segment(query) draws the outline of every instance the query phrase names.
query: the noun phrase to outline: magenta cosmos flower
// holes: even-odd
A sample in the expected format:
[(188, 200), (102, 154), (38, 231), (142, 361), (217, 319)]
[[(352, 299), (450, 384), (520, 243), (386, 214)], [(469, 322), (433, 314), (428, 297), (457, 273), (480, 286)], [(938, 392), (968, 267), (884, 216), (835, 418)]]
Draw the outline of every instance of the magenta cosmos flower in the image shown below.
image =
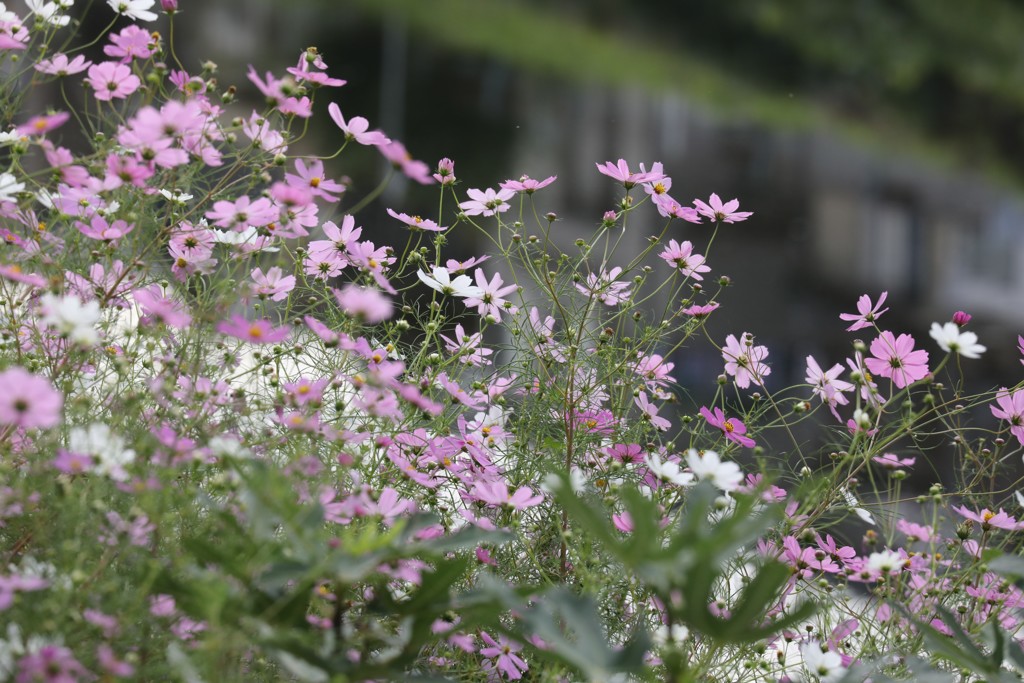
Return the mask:
[(747, 448), (752, 448), (755, 444), (754, 440), (745, 436), (747, 429), (743, 422), (734, 418), (726, 419), (724, 413), (721, 408), (715, 407), (713, 413), (706, 407), (702, 407), (699, 412), (710, 425), (719, 429), (723, 432), (725, 438)]
[(280, 342), (289, 336), (290, 330), (286, 327), (274, 327), (270, 321), (265, 319), (254, 321), (249, 321), (241, 315), (235, 315), (229, 320), (221, 322), (216, 329), (220, 333), (253, 343), (263, 344)]
[(884, 331), (870, 344), (870, 351), (873, 357), (865, 357), (864, 362), (868, 370), (875, 375), (890, 378), (895, 386), (902, 389), (912, 383), (929, 375), (928, 362), (928, 352), (924, 350), (914, 350), (914, 338), (907, 334), (901, 334), (897, 339), (890, 331)]
[(107, 101), (126, 98), (137, 90), (141, 85), (140, 79), (132, 73), (131, 67), (117, 62), (108, 61), (90, 66), (86, 82), (95, 90), (94, 95), (97, 100)]
[(13, 367), (0, 373), (0, 424), (28, 429), (53, 427), (60, 423), (63, 404), (63, 395), (55, 389), (47, 379), (35, 375), (20, 367)]

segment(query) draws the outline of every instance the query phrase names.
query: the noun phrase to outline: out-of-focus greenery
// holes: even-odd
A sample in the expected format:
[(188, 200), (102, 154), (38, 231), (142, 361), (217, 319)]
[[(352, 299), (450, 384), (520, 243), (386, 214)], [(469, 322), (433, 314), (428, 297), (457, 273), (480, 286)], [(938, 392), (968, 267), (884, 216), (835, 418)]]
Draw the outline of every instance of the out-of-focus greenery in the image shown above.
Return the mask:
[(865, 0), (851, 3), (814, 0), (688, 0), (651, 0), (640, 5), (609, 0), (568, 0), (557, 5), (523, 0), (353, 0), (364, 11), (376, 17), (400, 17), (418, 37), (464, 51), (489, 56), (529, 70), (580, 81), (638, 85), (654, 90), (677, 90), (716, 109), (771, 125), (798, 127), (825, 124), (877, 148), (916, 153), (950, 165), (977, 167), (1019, 185), (1024, 183), (1024, 127), (1019, 123), (1024, 112), (1024, 7), (1005, 0), (960, 3), (949, 0)]

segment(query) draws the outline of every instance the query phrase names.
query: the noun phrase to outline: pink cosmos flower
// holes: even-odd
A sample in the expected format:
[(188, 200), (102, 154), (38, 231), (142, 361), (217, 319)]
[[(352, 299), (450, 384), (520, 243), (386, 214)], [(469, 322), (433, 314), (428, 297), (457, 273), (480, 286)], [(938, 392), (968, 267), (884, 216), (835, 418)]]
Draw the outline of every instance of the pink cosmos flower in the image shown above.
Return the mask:
[(896, 455), (892, 453), (885, 453), (881, 456), (876, 456), (871, 459), (886, 469), (894, 469), (913, 466), (916, 461), (914, 457), (904, 458), (900, 458)]
[(897, 530), (907, 536), (910, 542), (918, 541), (926, 543), (930, 542), (935, 534), (931, 527), (910, 522), (899, 518), (896, 523)]
[(454, 172), (454, 162), (448, 158), (442, 158), (438, 164), (437, 171), (433, 174), (433, 178), (442, 185), (451, 185), (455, 183), (456, 179)]
[(483, 480), (475, 484), (469, 493), (471, 498), (494, 506), (505, 506), (517, 510), (521, 510), (538, 505), (543, 501), (543, 495), (536, 494), (527, 486), (520, 487), (513, 494), (509, 493), (506, 483), (500, 480)]
[(703, 319), (707, 317), (721, 305), (716, 302), (704, 305), (693, 305), (683, 309), (679, 312), (684, 315), (690, 316), (698, 320)]
[(663, 388), (667, 387), (677, 380), (669, 374), (674, 369), (674, 363), (668, 362), (659, 354), (640, 357), (633, 367), (634, 372), (642, 377), (646, 383), (648, 389), (657, 395), (664, 394)]
[(422, 185), (431, 185), (434, 181), (429, 166), (424, 162), (413, 158), (404, 145), (400, 141), (393, 140), (378, 147), (379, 152), (408, 178)]
[(220, 333), (253, 343), (260, 344), (276, 343), (282, 341), (288, 337), (290, 333), (289, 328), (284, 326), (275, 328), (269, 320), (248, 321), (245, 317), (237, 314), (229, 319), (218, 324), (216, 328)]
[(93, 239), (107, 241), (113, 241), (121, 238), (128, 234), (135, 228), (135, 224), (130, 224), (125, 221), (120, 219), (108, 224), (107, 220), (98, 214), (93, 216), (89, 224), (78, 221), (75, 224), (79, 231), (84, 235)]
[(694, 199), (694, 204), (698, 213), (718, 222), (733, 223), (745, 220), (751, 216), (752, 212), (738, 212), (739, 203), (737, 199), (733, 199), (723, 204), (721, 200), (717, 194), (713, 193), (710, 197), (707, 203), (699, 199)]
[(253, 200), (246, 195), (242, 195), (234, 201), (222, 200), (215, 202), (213, 208), (205, 214), (218, 227), (242, 230), (251, 225), (255, 227), (262, 227), (276, 221), (279, 216), (278, 210), (268, 198), (263, 197)]
[(123, 29), (119, 34), (110, 33), (109, 38), (112, 44), (104, 46), (104, 54), (111, 57), (119, 58), (121, 63), (128, 64), (134, 59), (147, 59), (155, 54), (157, 45), (151, 33), (136, 25), (132, 24)]
[(616, 281), (622, 271), (622, 267), (615, 267), (610, 271), (601, 270), (600, 274), (591, 273), (583, 283), (576, 283), (575, 288), (586, 296), (594, 296), (607, 306), (613, 306), (627, 302), (632, 294), (631, 289), (632, 284), (628, 281)]
[(533, 179), (526, 175), (522, 175), (519, 180), (508, 180), (500, 184), (500, 188), (504, 190), (510, 190), (514, 192), (521, 192), (527, 194), (532, 194), (536, 191), (549, 185), (557, 179), (557, 176), (552, 176), (540, 181)]
[(722, 351), (723, 358), (726, 362), (725, 367), (725, 372), (733, 377), (737, 386), (744, 389), (749, 387), (751, 383), (758, 385), (763, 385), (765, 377), (771, 373), (771, 368), (762, 362), (768, 355), (768, 348), (762, 345), (754, 346), (752, 342), (753, 338), (749, 333), (742, 333), (741, 338), (745, 341), (741, 343), (733, 334), (727, 335), (726, 344)]
[(16, 132), (20, 135), (42, 135), (59, 127), (65, 123), (70, 117), (69, 112), (59, 112), (54, 114), (34, 116), (25, 123), (16, 128)]
[(462, 325), (457, 323), (455, 330), (455, 340), (443, 334), (439, 336), (446, 342), (446, 351), (459, 359), (462, 363), (474, 366), (490, 365), (491, 361), (486, 357), (494, 353), (492, 349), (481, 347), (482, 339), (482, 333), (479, 332), (467, 335)]
[(137, 90), (141, 85), (140, 79), (132, 73), (131, 68), (121, 63), (108, 61), (90, 66), (86, 81), (94, 90), (94, 95), (97, 100), (107, 101), (126, 98)]
[(996, 528), (1006, 530), (1019, 530), (1024, 529), (1024, 523), (1018, 523), (1016, 519), (1008, 514), (1001, 508), (997, 512), (993, 512), (986, 508), (983, 509), (979, 512), (972, 511), (963, 506), (951, 508), (967, 519), (980, 523), (984, 532)]
[(667, 431), (671, 426), (671, 422), (665, 418), (658, 416), (658, 407), (650, 403), (645, 392), (641, 391), (634, 399), (634, 403), (642, 412), (642, 419), (649, 421), (651, 425), (660, 431)]
[(69, 60), (67, 55), (59, 52), (46, 59), (41, 59), (36, 66), (36, 71), (53, 76), (72, 76), (76, 74), (80, 74), (93, 65), (86, 57), (80, 54), (73, 59)]
[(296, 278), (291, 275), (285, 276), (281, 267), (270, 267), (265, 274), (261, 268), (256, 268), (250, 273), (253, 280), (252, 291), (253, 295), (263, 298), (269, 298), (274, 301), (281, 301), (287, 298), (289, 292), (293, 290), (296, 284)]
[(376, 324), (390, 318), (393, 313), (393, 305), (392, 300), (374, 288), (362, 287), (351, 283), (339, 290), (333, 290), (334, 295), (341, 309), (348, 315), (359, 319), (368, 324)]
[(924, 350), (914, 350), (914, 340), (911, 335), (901, 334), (897, 339), (890, 331), (884, 331), (870, 344), (870, 351), (873, 357), (864, 358), (864, 362), (869, 371), (877, 376), (890, 378), (895, 386), (901, 389), (929, 375), (928, 362), (928, 352)]
[(830, 410), (836, 418), (840, 419), (835, 405), (847, 405), (849, 402), (843, 392), (848, 392), (854, 390), (854, 385), (842, 380), (838, 379), (843, 370), (843, 366), (839, 362), (826, 371), (822, 370), (813, 356), (807, 356), (806, 360), (807, 364), (806, 376), (805, 380), (811, 385), (813, 394), (818, 396), (822, 402), (828, 405)]
[(877, 319), (881, 315), (889, 310), (888, 308), (883, 309), (881, 308), (887, 297), (887, 291), (883, 291), (880, 296), (876, 304), (872, 306), (870, 297), (866, 294), (859, 297), (857, 305), (858, 313), (854, 314), (840, 314), (840, 319), (854, 323), (845, 330), (847, 331), (855, 331), (867, 327), (871, 327)]
[(18, 671), (17, 682), (44, 681), (55, 683), (70, 683), (87, 679), (92, 676), (75, 657), (71, 650), (61, 645), (45, 645), (19, 659), (14, 670)]
[(711, 268), (705, 265), (705, 257), (699, 254), (694, 253), (692, 243), (684, 240), (681, 244), (671, 239), (669, 245), (658, 255), (670, 265), (678, 269), (686, 277), (691, 277), (695, 280), (699, 281), (703, 280), (701, 273), (710, 272)]
[(1002, 387), (997, 394), (996, 399), (997, 406), (990, 406), (990, 410), (996, 418), (1009, 423), (1011, 432), (1024, 446), (1024, 389), (1018, 390), (1011, 393), (1006, 387)]
[(697, 210), (689, 206), (684, 206), (667, 194), (659, 194), (655, 193), (650, 196), (660, 215), (667, 218), (675, 218), (699, 225), (703, 220)]
[[(339, 87), (345, 85), (347, 81), (328, 76), (325, 72), (327, 65), (315, 49), (311, 48), (302, 52), (295, 67), (290, 67), (286, 69), (297, 81), (303, 81), (311, 83), (316, 86), (333, 87)], [(317, 70), (310, 69), (314, 66)]]
[(339, 195), (346, 191), (345, 186), (325, 177), (323, 161), (316, 159), (311, 159), (307, 161), (301, 158), (296, 158), (295, 163), (296, 174), (285, 173), (285, 181), (295, 186), (304, 187), (314, 196), (333, 203), (339, 201)]
[(630, 172), (627, 162), (623, 159), (619, 159), (617, 163), (609, 161), (604, 164), (596, 164), (597, 170), (601, 173), (623, 184), (627, 190), (638, 184), (657, 182), (665, 176), (661, 171), (661, 164), (657, 162), (653, 165), (651, 172), (646, 172), (641, 164), (641, 171), (637, 173)]
[(417, 216), (411, 216), (404, 213), (399, 213), (389, 208), (386, 210), (389, 215), (405, 224), (409, 229), (414, 231), (418, 230), (434, 232), (440, 232), (446, 230), (447, 226), (440, 226), (434, 221)]
[(347, 140), (354, 140), (361, 145), (376, 146), (388, 144), (390, 141), (382, 131), (369, 131), (369, 122), (363, 117), (353, 117), (350, 121), (346, 122), (337, 104), (332, 102), (328, 107), (329, 114), (338, 127), (344, 132)]
[(58, 425), (62, 420), (63, 395), (54, 388), (49, 380), (31, 373), (23, 368), (15, 366), (0, 373), (0, 387), (4, 388), (0, 395), (0, 424), (28, 429), (46, 429)]
[(496, 658), (496, 668), (503, 673), (510, 680), (518, 680), (522, 678), (522, 673), (528, 670), (528, 665), (516, 654), (523, 646), (515, 641), (508, 640), (501, 635), (497, 641), (485, 632), (481, 632), (481, 638), (487, 646), (480, 649), (480, 654), (485, 657)]
[(156, 321), (179, 329), (187, 327), (191, 322), (191, 316), (185, 311), (183, 306), (164, 296), (159, 285), (153, 284), (148, 287), (133, 291), (131, 295), (144, 313), (143, 321), (148, 322)]
[(500, 274), (496, 272), (489, 283), (482, 269), (477, 268), (474, 274), (477, 287), (481, 291), (480, 295), (464, 299), (464, 304), (468, 307), (476, 306), (479, 315), (484, 316), (492, 315), (496, 322), (501, 320), (501, 311), (505, 310), (512, 314), (516, 313), (518, 309), (506, 301), (503, 297), (517, 290), (519, 286), (512, 284), (503, 287), (503, 280)]
[(721, 408), (715, 407), (713, 413), (706, 407), (702, 407), (699, 412), (710, 425), (721, 430), (727, 439), (747, 448), (753, 448), (755, 444), (754, 440), (745, 436), (747, 429), (744, 423), (736, 418), (726, 419)]
[(515, 192), (507, 189), (501, 189), (496, 191), (490, 187), (485, 190), (473, 189), (466, 190), (471, 200), (463, 201), (458, 205), (467, 216), (481, 215), (488, 217), (509, 210), (510, 206), (507, 202), (514, 197)]

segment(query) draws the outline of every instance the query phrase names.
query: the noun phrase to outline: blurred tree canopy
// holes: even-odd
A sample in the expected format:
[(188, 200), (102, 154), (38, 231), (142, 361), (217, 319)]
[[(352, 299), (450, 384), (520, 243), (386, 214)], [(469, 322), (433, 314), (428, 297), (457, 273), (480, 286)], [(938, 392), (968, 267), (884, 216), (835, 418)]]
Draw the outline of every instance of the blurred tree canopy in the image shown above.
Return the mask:
[(678, 89), (693, 98), (760, 121), (793, 126), (826, 121), (882, 148), (913, 148), (961, 167), (978, 167), (1024, 187), (1024, 4), (1012, 0), (855, 0), (831, 2), (820, 0), (649, 0), (641, 5), (610, 0), (565, 0), (555, 6), (542, 0), (355, 0), (362, 10), (381, 17), (398, 17), (423, 38), (503, 60), (521, 67), (570, 78)]

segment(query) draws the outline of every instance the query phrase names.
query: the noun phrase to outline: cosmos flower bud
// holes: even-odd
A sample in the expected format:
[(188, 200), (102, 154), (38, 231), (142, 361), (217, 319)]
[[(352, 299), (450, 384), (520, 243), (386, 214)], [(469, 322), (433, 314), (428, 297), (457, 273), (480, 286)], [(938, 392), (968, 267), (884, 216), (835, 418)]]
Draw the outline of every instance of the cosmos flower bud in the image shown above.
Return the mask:
[(967, 325), (970, 321), (972, 317), (971, 315), (963, 311), (956, 311), (952, 317), (952, 322), (956, 324), (959, 327), (963, 327)]
[(172, 14), (178, 11), (178, 0), (160, 0), (161, 4), (161, 8), (168, 14)]

